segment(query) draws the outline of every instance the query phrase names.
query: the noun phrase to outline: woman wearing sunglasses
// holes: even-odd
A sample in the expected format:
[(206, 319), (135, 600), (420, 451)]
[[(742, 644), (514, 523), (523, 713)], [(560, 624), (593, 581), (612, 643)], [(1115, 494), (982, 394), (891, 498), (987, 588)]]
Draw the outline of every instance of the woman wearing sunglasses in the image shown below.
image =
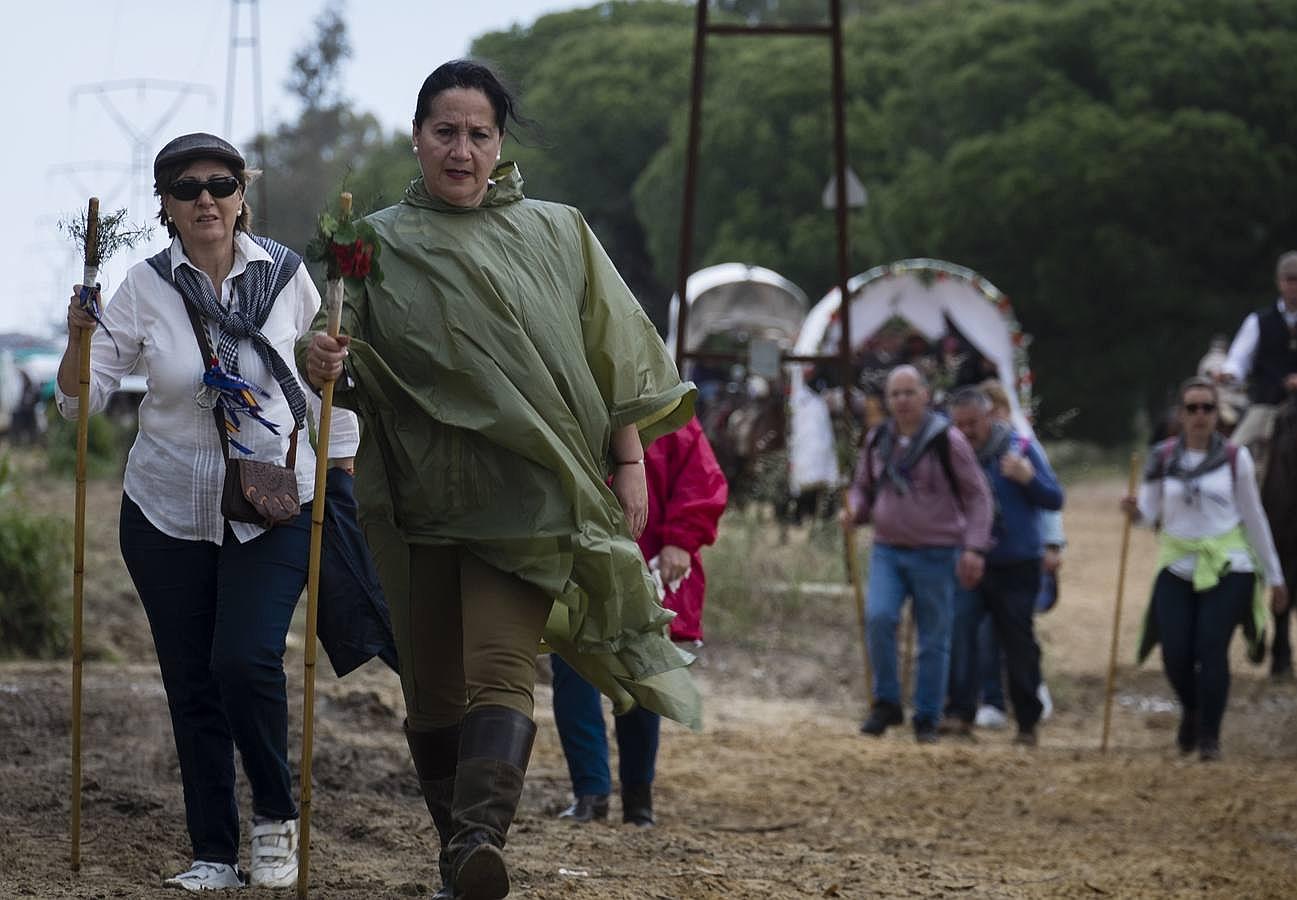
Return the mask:
[[(68, 343), (58, 377), (58, 406), (65, 417), (76, 417), (79, 348), (91, 339), (90, 410), (100, 410), (125, 375), (142, 366), (148, 387), (139, 409), (139, 429), (126, 466), (119, 529), (122, 554), (148, 617), (170, 709), (182, 780), (193, 865), (165, 883), (191, 891), (242, 887), (233, 749), (238, 748), (253, 797), (250, 881), (254, 886), (292, 887), (297, 876), (297, 816), (287, 759), (287, 704), (283, 657), (290, 620), (305, 582), (316, 463), (309, 440), (293, 437), (317, 401), (291, 368), (293, 344), (309, 327), (321, 300), (300, 258), (288, 248), (250, 233), (245, 160), (229, 142), (209, 134), (187, 134), (166, 144), (154, 161), (160, 219), (173, 239), (168, 249), (131, 269), (98, 319), (83, 309), (83, 294), (97, 302), (97, 287), (77, 286), (68, 312)], [(221, 500), (228, 454), (292, 467), (302, 511), (274, 528), (224, 518)], [(355, 416), (342, 411), (333, 418), (330, 443), (336, 465), (349, 469), (359, 436)], [(212, 355), (199, 348), (203, 331)]]
[(1247, 449), (1230, 444), (1217, 431), (1219, 396), (1214, 382), (1195, 376), (1181, 385), (1179, 411), (1181, 434), (1156, 445), (1151, 452), (1138, 498), (1125, 496), (1120, 505), (1131, 519), (1160, 529), (1159, 566), (1139, 648), (1141, 662), (1160, 641), (1165, 672), (1182, 705), (1182, 719), (1177, 732), (1177, 745), (1184, 755), (1197, 751), (1204, 762), (1220, 758), (1220, 731), (1229, 689), (1228, 647), (1236, 625), (1242, 624), (1253, 650), (1262, 638), (1267, 617), (1261, 580), (1270, 586), (1271, 608), (1281, 612), (1289, 603), (1281, 568), (1261, 502), (1252, 459)]

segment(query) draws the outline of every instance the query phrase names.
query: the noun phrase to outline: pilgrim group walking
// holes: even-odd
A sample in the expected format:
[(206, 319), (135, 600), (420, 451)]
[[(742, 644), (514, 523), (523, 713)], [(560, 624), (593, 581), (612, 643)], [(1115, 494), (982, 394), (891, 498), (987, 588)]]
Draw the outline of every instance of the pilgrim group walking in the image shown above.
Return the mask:
[[(149, 382), (125, 472), (120, 518), (120, 549), (149, 621), (172, 721), (192, 862), (165, 883), (185, 890), (295, 886), (302, 846), (289, 768), (285, 646), (296, 603), (306, 583), (317, 467), (330, 467), (329, 494), (356, 535), (352, 551), (371, 584), (340, 630), (354, 639), (357, 621), (374, 636), (339, 651), (320, 633), (340, 673), (377, 653), (399, 668), (408, 748), (435, 832), (441, 899), (494, 900), (511, 892), (504, 852), (533, 746), (537, 647), (552, 650), (554, 713), (571, 778), (574, 801), (561, 817), (580, 823), (606, 818), (612, 786), (601, 694), (614, 704), (622, 820), (645, 828), (655, 823), (652, 795), (661, 715), (697, 729), (701, 705), (687, 670), (700, 639), (705, 582), (699, 550), (714, 540), (728, 488), (693, 412), (694, 393), (578, 210), (524, 197), (521, 173), (501, 152), (520, 121), (513, 96), (487, 66), (453, 60), (429, 74), (414, 98), (410, 140), (419, 169), (400, 202), (366, 217), (381, 251), (383, 279), (348, 281), (336, 330), (298, 253), (251, 231), (245, 192), (254, 174), (231, 143), (210, 133), (180, 135), (154, 159), (154, 189), (171, 246), (130, 270), (100, 314), (94, 284), (74, 287), (56, 401), (67, 418), (101, 409), (126, 375), (141, 369)], [(845, 526), (872, 524), (866, 633), (874, 692), (862, 732), (876, 737), (902, 722), (907, 699), (917, 741), (970, 733), (993, 683), (1006, 678), (1020, 745), (1035, 745), (1044, 711), (1040, 650), (1032, 625), (1043, 581), (1057, 571), (1063, 491), (1037, 441), (996, 415), (992, 396), (966, 389), (938, 412), (921, 371), (901, 365), (887, 379), (888, 420), (866, 436), (841, 516)], [(1217, 758), (1229, 678), (1226, 650), (1235, 623), (1261, 627), (1254, 583), (1265, 580), (1276, 612), (1286, 606), (1283, 571), (1262, 511), (1251, 453), (1216, 435), (1217, 385), (1196, 379), (1180, 391), (1182, 433), (1151, 453), (1142, 488), (1121, 506), (1132, 519), (1161, 528), (1160, 566), (1147, 626), (1184, 710), (1179, 747)], [(1252, 376), (1259, 407), (1278, 404), (1297, 384), (1297, 353), (1286, 340), (1297, 308), (1297, 255), (1280, 263), (1281, 303), (1245, 324), (1236, 377)], [(897, 633), (906, 600), (913, 602), (918, 652), (912, 699), (902, 696)], [(252, 795), (249, 868), (241, 867), (235, 749)], [(321, 392), (339, 407), (328, 428), (328, 459), (317, 459), (306, 429), (321, 422)], [(257, 472), (281, 472), (286, 494), (256, 497)], [(79, 392), (78, 359), (89, 341), (89, 392)], [(232, 513), (240, 491), (258, 515)]]

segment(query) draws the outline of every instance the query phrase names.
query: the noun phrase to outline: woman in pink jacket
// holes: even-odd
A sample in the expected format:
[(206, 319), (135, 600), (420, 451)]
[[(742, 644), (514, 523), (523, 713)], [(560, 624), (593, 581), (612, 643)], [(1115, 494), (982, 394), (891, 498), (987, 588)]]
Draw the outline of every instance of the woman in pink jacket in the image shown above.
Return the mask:
[[(671, 639), (700, 646), (702, 637), (701, 618), (705, 592), (705, 578), (700, 559), (701, 548), (714, 542), (728, 492), (726, 480), (696, 417), (679, 430), (654, 440), (644, 454), (649, 503), (647, 526), (637, 542), (663, 592), (663, 605), (677, 614), (671, 625)], [(600, 694), (557, 656), (552, 654), (554, 715), (571, 777), (575, 802), (559, 816), (581, 822), (606, 819), (611, 785), (608, 744)], [(653, 825), (652, 792), (660, 724), (659, 716), (641, 707), (615, 717), (623, 821), (644, 827)]]

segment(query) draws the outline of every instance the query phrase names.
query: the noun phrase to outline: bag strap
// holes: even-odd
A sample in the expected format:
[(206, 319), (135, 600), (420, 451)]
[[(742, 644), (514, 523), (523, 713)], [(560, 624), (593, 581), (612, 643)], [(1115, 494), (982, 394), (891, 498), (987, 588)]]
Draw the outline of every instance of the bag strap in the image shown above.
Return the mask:
[(954, 499), (961, 510), (965, 508), (957, 477), (954, 471), (949, 440), (949, 426), (933, 438), (931, 445), (937, 454), (939, 462), (946, 478)]
[[(169, 284), (175, 289), (183, 304), (197, 343), (202, 359), (202, 370), (206, 372), (215, 355), (209, 337), (198, 313), (184, 296), (175, 283), (170, 270), (170, 250), (164, 250), (147, 260), (148, 264)], [(219, 405), (213, 408), (214, 419), (228, 466), (229, 454), (229, 442), (225, 417)], [(298, 430), (295, 426), (291, 434), (285, 465), (290, 469), (295, 469)]]
[[(867, 501), (871, 508), (877, 496), (878, 486), (873, 476), (872, 457), (875, 450), (879, 451), (885, 469), (889, 458), (895, 447), (895, 438), (887, 423), (879, 425), (871, 440), (867, 441), (865, 453), (867, 479), (865, 492)], [(937, 454), (938, 460), (957, 505), (963, 510), (963, 500), (951, 457), (947, 426), (932, 437), (924, 451), (933, 450)]]

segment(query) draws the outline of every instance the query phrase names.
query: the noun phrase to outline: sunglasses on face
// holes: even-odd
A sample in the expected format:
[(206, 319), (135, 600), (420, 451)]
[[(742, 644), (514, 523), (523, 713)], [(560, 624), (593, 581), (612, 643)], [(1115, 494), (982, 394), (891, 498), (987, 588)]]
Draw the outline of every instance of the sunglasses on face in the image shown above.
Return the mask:
[(178, 180), (172, 184), (168, 190), (169, 194), (178, 200), (185, 201), (192, 201), (197, 199), (205, 189), (214, 198), (225, 198), (231, 196), (240, 188), (241, 184), (237, 178), (227, 175), (212, 177), (205, 181), (200, 181), (190, 178)]
[(1216, 403), (1186, 403), (1182, 406), (1186, 412), (1190, 414), (1196, 414), (1201, 413), (1206, 414), (1214, 412), (1217, 408)]

